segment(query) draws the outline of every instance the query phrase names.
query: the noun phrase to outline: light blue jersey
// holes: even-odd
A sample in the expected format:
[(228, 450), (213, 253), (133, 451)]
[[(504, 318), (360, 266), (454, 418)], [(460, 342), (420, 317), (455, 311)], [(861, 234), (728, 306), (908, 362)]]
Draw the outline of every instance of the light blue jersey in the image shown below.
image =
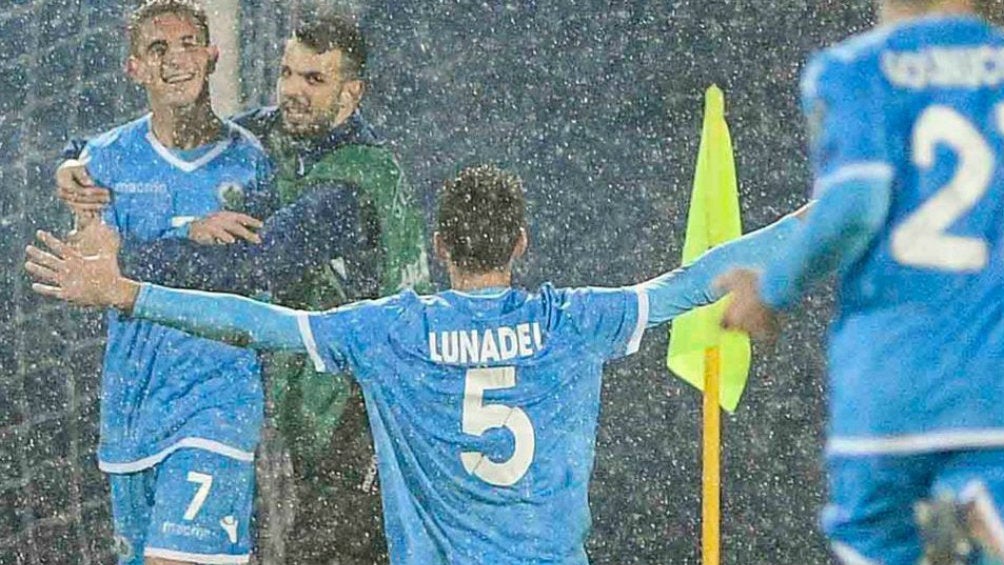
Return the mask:
[(787, 255), (776, 260), (764, 273), (759, 288), (765, 303), (778, 309), (791, 305), (807, 284), (840, 266), (838, 309), (829, 340), (830, 426), (826, 457), (830, 500), (821, 521), (838, 557), (846, 564), (917, 565), (924, 554), (924, 544), (914, 514), (918, 501), (944, 496), (973, 505), (968, 520), (978, 520), (997, 544), (1004, 543), (1004, 466), (1004, 241), (1004, 33), (977, 18), (937, 16), (909, 20), (853, 38), (822, 53), (808, 66), (803, 83), (804, 104), (811, 123), (816, 205)]
[(422, 298), (412, 293), (304, 317), (301, 327), (305, 344), (319, 369), (334, 372), (350, 369), (362, 386), (379, 457), (386, 527), (393, 563), (587, 563), (583, 544), (590, 525), (587, 495), (593, 460), (603, 362), (636, 351), (648, 318), (647, 295), (640, 290), (558, 289), (546, 284), (536, 294), (520, 290), (500, 290), (484, 294), (453, 292)]
[(709, 252), (690, 266), (669, 272), (634, 287), (611, 289), (556, 289), (548, 284), (533, 293), (518, 289), (485, 290), (474, 294), (452, 291), (422, 298), (410, 291), (382, 300), (357, 303), (326, 312), (300, 312), (235, 296), (143, 285), (131, 314), (137, 318), (164, 324), (201, 336), (243, 344), (260, 350), (308, 352), (319, 370), (340, 373), (350, 370), (363, 389), (376, 447), (391, 562), (397, 565), (493, 564), (585, 564), (584, 542), (589, 529), (588, 484), (593, 462), (603, 362), (636, 351), (645, 328), (667, 323), (679, 314), (722, 297), (712, 281), (738, 264), (759, 267), (785, 249), (799, 223), (793, 216)]
[[(168, 328), (110, 313), (102, 384), (100, 466), (106, 473), (129, 473), (151, 467), (176, 450), (187, 447), (205, 450), (243, 461), (251, 461), (258, 440), (263, 408), (258, 362), (253, 352), (190, 336)], [(83, 155), (95, 184), (112, 190), (112, 201), (104, 220), (118, 229), (123, 238), (146, 242), (169, 237), (187, 237), (187, 222), (226, 208), (237, 208), (262, 218), (268, 201), (268, 161), (257, 140), (236, 126), (226, 123), (221, 141), (192, 151), (180, 152), (165, 148), (152, 133), (148, 116), (112, 130), (90, 141)]]
[(1004, 34), (976, 17), (927, 17), (859, 36), (823, 52), (808, 66), (803, 83), (804, 105), (815, 129), (812, 150), (817, 199), (832, 191), (852, 190), (856, 181), (887, 183), (890, 192), (885, 216), (873, 238), (845, 266), (840, 279), (838, 315), (831, 332), (829, 353), (831, 412), (828, 452), (836, 455), (913, 453), (937, 450), (1004, 446), (1004, 214)]

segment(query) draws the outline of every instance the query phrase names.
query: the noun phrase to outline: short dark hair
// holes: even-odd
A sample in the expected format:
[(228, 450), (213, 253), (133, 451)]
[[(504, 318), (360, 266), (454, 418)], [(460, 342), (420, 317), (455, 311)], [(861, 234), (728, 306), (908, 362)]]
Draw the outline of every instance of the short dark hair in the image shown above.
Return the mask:
[(526, 224), (526, 205), (522, 181), (515, 175), (504, 171), (493, 165), (479, 165), (462, 170), (456, 178), (446, 182), (440, 192), (437, 216), (437, 230), (450, 255), (451, 262), (466, 272), (483, 273), (503, 268), (508, 265), (523, 228)]
[(293, 36), (296, 40), (318, 54), (339, 50), (343, 56), (342, 70), (349, 79), (360, 79), (364, 76), (367, 62), (367, 45), (363, 34), (356, 20), (348, 16), (336, 14), (330, 14), (304, 18), (296, 27)]
[(207, 45), (210, 40), (210, 33), (207, 14), (202, 5), (195, 0), (146, 0), (143, 4), (134, 10), (130, 15), (127, 27), (131, 51), (135, 53), (138, 48), (139, 30), (142, 24), (160, 15), (169, 14), (185, 15), (191, 18), (203, 34)]

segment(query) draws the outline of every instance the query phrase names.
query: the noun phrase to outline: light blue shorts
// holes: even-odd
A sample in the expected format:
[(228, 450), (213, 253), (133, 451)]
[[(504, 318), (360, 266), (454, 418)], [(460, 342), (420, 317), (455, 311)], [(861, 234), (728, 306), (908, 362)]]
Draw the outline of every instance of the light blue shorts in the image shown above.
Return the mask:
[(1004, 544), (1004, 525), (1001, 520), (1001, 510), (1004, 506), (1004, 449), (985, 449), (898, 456), (830, 457), (827, 461), (831, 502), (823, 512), (823, 528), (833, 544), (835, 552), (845, 564), (918, 565), (923, 553), (923, 544), (915, 516), (914, 504), (943, 494), (964, 502), (972, 502), (996, 544)]
[(243, 564), (250, 560), (250, 527), (254, 482), (254, 464), (199, 449), (181, 449), (153, 467), (135, 473), (123, 474), (109, 474), (116, 547), (120, 565), (142, 565), (144, 556), (207, 564)]

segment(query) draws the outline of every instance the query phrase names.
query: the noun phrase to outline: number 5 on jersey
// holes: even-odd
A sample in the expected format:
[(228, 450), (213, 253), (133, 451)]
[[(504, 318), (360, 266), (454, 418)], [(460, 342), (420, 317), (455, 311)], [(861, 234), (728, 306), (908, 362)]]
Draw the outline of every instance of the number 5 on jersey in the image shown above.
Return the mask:
[(466, 434), (480, 437), (489, 429), (503, 427), (509, 429), (514, 438), (513, 454), (508, 460), (501, 462), (493, 461), (481, 452), (473, 451), (461, 452), (461, 460), (466, 470), (488, 483), (497, 486), (512, 486), (526, 474), (533, 460), (535, 448), (535, 433), (530, 419), (522, 409), (499, 404), (484, 404), (484, 391), (512, 388), (516, 385), (516, 372), (515, 367), (469, 369), (466, 373), (462, 420), (462, 431)]

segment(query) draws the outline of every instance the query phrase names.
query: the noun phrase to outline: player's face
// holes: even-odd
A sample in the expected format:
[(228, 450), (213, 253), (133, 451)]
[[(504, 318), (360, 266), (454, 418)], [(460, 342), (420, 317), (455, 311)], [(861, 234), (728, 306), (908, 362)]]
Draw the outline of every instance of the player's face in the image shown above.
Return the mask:
[(197, 24), (188, 16), (181, 14), (162, 14), (142, 23), (128, 63), (130, 77), (146, 89), (152, 107), (184, 107), (192, 105), (208, 93), (208, 79), (214, 69), (218, 54), (217, 48), (207, 44), (207, 40)]
[(343, 122), (357, 108), (363, 87), (360, 80), (345, 80), (342, 75), (342, 51), (334, 50), (323, 53), (317, 53), (297, 40), (292, 39), (287, 42), (282, 61), (277, 87), (278, 98), (283, 124), (286, 131), (295, 135), (313, 135), (327, 131)]

